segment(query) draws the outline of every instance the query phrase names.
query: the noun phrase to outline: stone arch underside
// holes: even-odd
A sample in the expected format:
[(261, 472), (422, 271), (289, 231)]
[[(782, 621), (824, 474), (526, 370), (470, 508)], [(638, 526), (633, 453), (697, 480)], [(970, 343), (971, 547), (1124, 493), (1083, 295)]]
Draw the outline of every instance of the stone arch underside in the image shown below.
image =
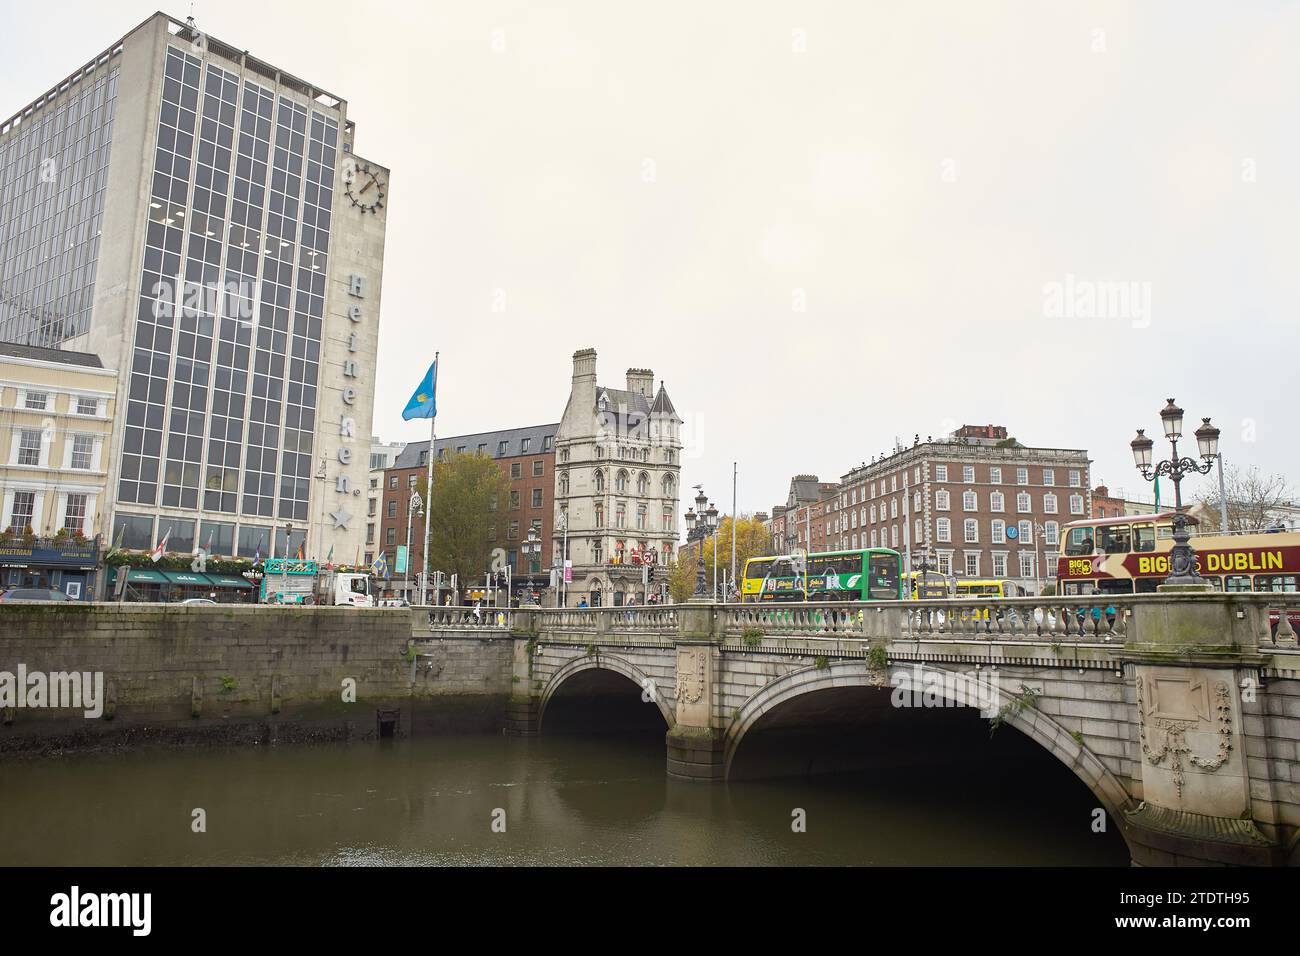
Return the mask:
[[(1112, 820), (1122, 825), (1125, 818), (1123, 812), (1135, 805), (1126, 789), (1100, 759), (1049, 716), (1032, 707), (1012, 707), (1013, 698), (998, 688), (989, 687), (994, 706), (1005, 711), (1004, 721), (1044, 748), (1075, 774), (1101, 803)], [(724, 740), (723, 779), (730, 778), (733, 761), (745, 736), (767, 714), (782, 704), (810, 693), (834, 688), (861, 687), (890, 692), (893, 686), (887, 675), (864, 671), (861, 661), (833, 663), (822, 670), (807, 668), (791, 672), (760, 689), (744, 703), (727, 729)], [(921, 664), (908, 663), (905, 668), (921, 667), (921, 673), (953, 678), (954, 672)], [(959, 702), (950, 691), (949, 680), (939, 680), (934, 687), (945, 700)]]
[[(545, 715), (548, 704), (560, 687), (568, 680), (576, 675), (593, 669), (613, 672), (628, 678), (635, 686), (635, 692), (639, 694), (651, 678), (635, 665), (618, 657), (605, 654), (595, 654), (589, 657), (583, 653), (559, 666), (549, 679), (543, 689), (538, 717), (538, 727), (544, 726)], [(669, 729), (676, 724), (675, 714), (662, 695), (658, 693), (652, 698)]]

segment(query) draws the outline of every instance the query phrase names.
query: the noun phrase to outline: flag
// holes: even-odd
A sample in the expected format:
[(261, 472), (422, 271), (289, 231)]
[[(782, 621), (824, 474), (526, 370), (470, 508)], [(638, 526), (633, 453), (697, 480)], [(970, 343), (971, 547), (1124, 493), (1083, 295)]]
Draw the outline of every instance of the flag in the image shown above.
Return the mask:
[(259, 541), (256, 547), (253, 559), (253, 566), (256, 567), (261, 561), (261, 548), (262, 538), (259, 538)]
[(410, 420), (418, 418), (434, 418), (436, 414), (436, 372), (437, 360), (435, 359), (413, 394), (402, 414), (403, 420)]
[(121, 550), (126, 526), (124, 522), (119, 528), (116, 538), (111, 547), (108, 553), (109, 556), (115, 555)]
[(372, 573), (377, 577), (381, 577), (386, 579), (390, 576), (385, 552), (380, 551), (371, 568)]
[(1157, 512), (1160, 510), (1160, 489), (1158, 476), (1154, 479), (1155, 497), (1155, 501), (1154, 505)]
[(333, 571), (333, 559), (334, 547), (332, 543), (326, 559), (326, 566), (328, 571)]
[(151, 560), (155, 563), (161, 559), (165, 553), (170, 534), (170, 527), (161, 541), (160, 541), (151, 554)]
[(212, 544), (215, 533), (215, 528), (210, 529), (209, 537), (204, 549), (210, 557), (212, 553)]
[(296, 559), (303, 560), (305, 557), (305, 541), (299, 544), (296, 554)]

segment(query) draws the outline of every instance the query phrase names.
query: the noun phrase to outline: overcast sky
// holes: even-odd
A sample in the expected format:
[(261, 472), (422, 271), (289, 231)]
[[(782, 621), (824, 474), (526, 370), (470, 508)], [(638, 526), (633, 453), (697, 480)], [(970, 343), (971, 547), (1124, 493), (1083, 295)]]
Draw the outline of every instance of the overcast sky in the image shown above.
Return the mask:
[[(1088, 449), (1097, 481), (1149, 498), (1127, 448), (1137, 426), (1156, 434), (1165, 397), (1221, 425), (1227, 461), (1297, 475), (1300, 272), (1300, 2), (997, 3), (609, 2), (279, 3), (199, 0), (193, 10), (201, 29), (347, 99), (360, 154), (392, 168), (375, 430), (389, 441), (427, 438), (426, 422), (402, 423), (399, 413), (437, 348), (442, 351), (438, 430), (442, 436), (560, 419), (575, 349), (596, 347), (601, 384), (621, 385), (627, 366), (649, 366), (666, 384), (691, 439), (682, 474), (730, 510), (731, 461), (740, 461), (740, 510), (766, 509), (784, 498), (791, 473), (813, 472), (828, 480), (913, 434), (937, 436), (962, 423), (1004, 423), (1023, 443)], [(0, 42), (0, 112), (9, 115), (148, 16), (155, 5), (75, 1), (7, 6)], [(1131, 297), (1088, 304), (1099, 283), (1123, 283)]]

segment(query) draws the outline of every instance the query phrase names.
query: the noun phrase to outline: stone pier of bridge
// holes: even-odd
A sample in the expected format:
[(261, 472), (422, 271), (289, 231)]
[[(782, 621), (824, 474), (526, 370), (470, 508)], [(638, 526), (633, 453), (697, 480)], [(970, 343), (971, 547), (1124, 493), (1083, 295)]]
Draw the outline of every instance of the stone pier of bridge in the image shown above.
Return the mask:
[(982, 714), (1021, 732), (1055, 756), (1083, 782), (1122, 830), (1135, 863), (1146, 865), (1297, 865), (1300, 828), (1300, 655), (1291, 621), (1300, 615), (1300, 598), (1294, 595), (1179, 594), (1091, 598), (1010, 599), (993, 605), (957, 601), (854, 604), (726, 605), (695, 603), (659, 607), (513, 610), (507, 623), (513, 639), (512, 695), (507, 720), (508, 733), (545, 734), (547, 706), (569, 679), (591, 669), (622, 675), (664, 718), (667, 768), (671, 777), (696, 783), (725, 781), (746, 735), (780, 707), (806, 695), (839, 688), (870, 687), (892, 694), (911, 683), (948, 702), (965, 687), (980, 687)]

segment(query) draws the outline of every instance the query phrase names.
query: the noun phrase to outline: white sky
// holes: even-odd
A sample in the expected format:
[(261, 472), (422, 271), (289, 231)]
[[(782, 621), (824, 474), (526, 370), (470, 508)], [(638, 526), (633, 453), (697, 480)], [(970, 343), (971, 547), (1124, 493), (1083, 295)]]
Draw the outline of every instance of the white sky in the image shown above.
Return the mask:
[[(1300, 2), (877, 2), (441, 3), (200, 1), (193, 8), (201, 29), (349, 100), (359, 154), (393, 168), (374, 428), (385, 440), (427, 438), (427, 422), (401, 423), (400, 412), (437, 348), (443, 353), (438, 433), (449, 435), (560, 419), (575, 349), (597, 347), (601, 384), (621, 384), (628, 365), (651, 367), (666, 384), (693, 440), (682, 473), (730, 510), (731, 461), (740, 461), (740, 510), (765, 510), (784, 497), (793, 472), (832, 478), (915, 433), (938, 435), (961, 423), (1003, 423), (1024, 443), (1088, 449), (1110, 488), (1149, 498), (1127, 448), (1137, 426), (1156, 434), (1164, 398), (1175, 395), (1193, 424), (1213, 415), (1229, 462), (1297, 475), (1300, 267)], [(12, 113), (153, 12), (154, 5), (73, 1), (58, 5), (10, 4), (0, 42), (0, 113)], [(1046, 318), (1044, 284), (1117, 280), (1150, 289), (1150, 317)]]

